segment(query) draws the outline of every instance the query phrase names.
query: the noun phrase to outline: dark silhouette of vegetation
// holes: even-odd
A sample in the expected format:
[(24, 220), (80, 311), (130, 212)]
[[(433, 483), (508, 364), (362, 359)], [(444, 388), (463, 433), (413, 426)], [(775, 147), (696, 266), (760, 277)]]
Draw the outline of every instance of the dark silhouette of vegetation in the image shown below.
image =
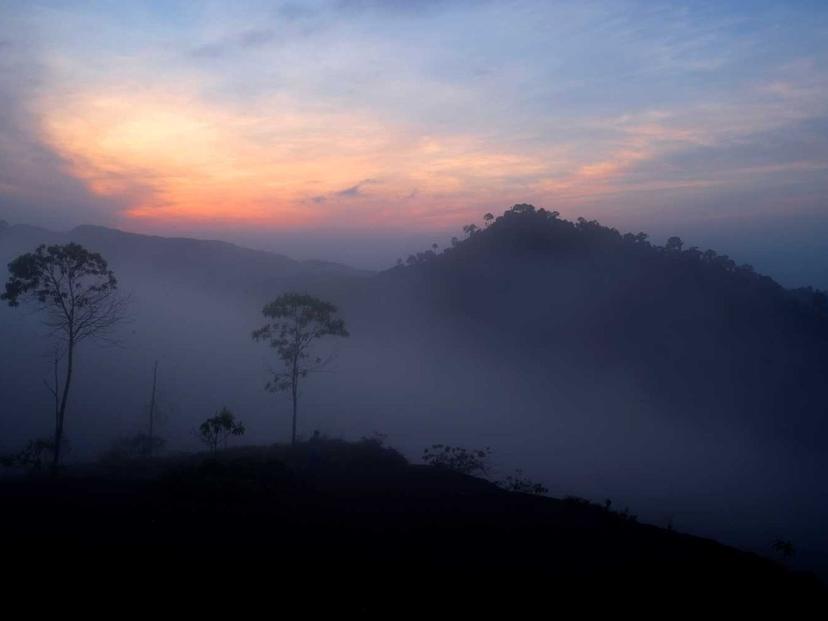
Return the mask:
[(354, 441), (349, 441), (339, 438), (332, 438), (316, 431), (310, 439), (289, 445), (278, 445), (270, 449), (272, 455), (292, 467), (299, 469), (312, 468), (316, 470), (344, 473), (359, 473), (376, 468), (385, 469), (393, 469), (405, 466), (409, 463), (402, 454), (385, 444), (385, 439), (382, 435), (376, 434)]
[(489, 462), (492, 450), (488, 447), (481, 449), (467, 449), (462, 447), (439, 444), (435, 444), (423, 450), (422, 461), (429, 465), (454, 471), (462, 474), (471, 475), (479, 474), (486, 475), (489, 470)]
[[(276, 557), (284, 571), (308, 575), (323, 564), (328, 571), (315, 574), (314, 590), (336, 584), (355, 591), (361, 611), (378, 602), (377, 611), (387, 612), (410, 592), (411, 582), (427, 574), (447, 586), (436, 594), (427, 588), (416, 598), (424, 615), (438, 608), (489, 613), (494, 604), (511, 614), (526, 599), (527, 587), (559, 585), (566, 593), (618, 593), (648, 602), (655, 592), (678, 602), (690, 597), (707, 605), (725, 601), (743, 603), (761, 591), (763, 602), (824, 602), (825, 590), (815, 578), (791, 571), (772, 561), (700, 538), (635, 523), (584, 499), (567, 501), (531, 494), (506, 494), (485, 479), (457, 476), (447, 468), (411, 465), (376, 436), (352, 443), (320, 435), (316, 439), (284, 445), (230, 448), (206, 459), (204, 455), (165, 457), (116, 469), (104, 467), (54, 481), (0, 479), (0, 530), (15, 535), (4, 549), (4, 561), (17, 563), (19, 557), (40, 559), (41, 552), (63, 553), (83, 547), (85, 559), (110, 568), (114, 559), (128, 557), (128, 567), (138, 566), (142, 575), (157, 565), (159, 548), (175, 559), (175, 572), (185, 575), (195, 566), (235, 563), (239, 570), (270, 577), (266, 570)], [(482, 584), (493, 585), (484, 598), (467, 596)], [(373, 587), (368, 598), (361, 589), (367, 579)], [(537, 602), (531, 597), (525, 612), (536, 612)], [(307, 467), (312, 455), (319, 457), (314, 467)], [(337, 598), (335, 612), (341, 612), (344, 603)]]
[(773, 543), (772, 548), (776, 553), (778, 553), (783, 560), (790, 560), (796, 553), (795, 547), (791, 541), (779, 538)]
[(274, 373), (266, 388), (271, 391), (290, 391), (292, 405), (292, 420), (291, 443), (295, 445), (297, 429), (297, 413), (300, 381), (310, 373), (320, 370), (330, 360), (312, 354), (315, 342), (327, 336), (349, 337), (343, 318), (337, 316), (338, 308), (332, 304), (307, 294), (285, 293), (265, 306), (262, 312), (268, 321), (264, 326), (254, 331), (252, 335), (254, 340), (267, 342), (275, 351), (284, 368)]
[(101, 255), (89, 251), (74, 242), (64, 245), (39, 246), (34, 252), (21, 255), (8, 264), (10, 275), (1, 298), (14, 308), (24, 300), (32, 303), (46, 315), (44, 322), (61, 346), (60, 354), (66, 356), (66, 368), (62, 390), (55, 384), (54, 389), (55, 396), (61, 392), (55, 423), (53, 461), (52, 467), (55, 475), (59, 466), (64, 432), (64, 423), (72, 379), (76, 347), (86, 339), (107, 337), (113, 328), (125, 318), (125, 299), (117, 294), (117, 280)]
[(17, 453), (0, 457), (0, 466), (24, 470), (30, 473), (39, 473), (44, 471), (49, 463), (51, 463), (54, 457), (54, 444), (52, 440), (46, 439), (37, 439), (29, 442), (22, 450)]
[(220, 446), (226, 449), (228, 440), (232, 436), (239, 436), (244, 434), (246, 430), (244, 425), (240, 422), (236, 420), (235, 416), (228, 408), (224, 407), (214, 416), (207, 419), (200, 425), (199, 430), (201, 440), (209, 447), (214, 455)]
[(501, 481), (497, 482), (498, 486), (506, 490), (511, 492), (541, 495), (547, 495), (548, 489), (540, 483), (534, 481), (525, 475), (521, 469), (517, 469), (514, 474), (508, 475)]

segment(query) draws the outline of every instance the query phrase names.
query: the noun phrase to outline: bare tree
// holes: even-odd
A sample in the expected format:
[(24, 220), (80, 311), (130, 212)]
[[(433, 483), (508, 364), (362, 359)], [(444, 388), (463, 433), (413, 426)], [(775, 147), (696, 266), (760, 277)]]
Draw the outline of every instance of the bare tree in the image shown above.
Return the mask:
[(65, 356), (66, 369), (62, 388), (55, 377), (54, 392), (56, 400), (56, 415), (52, 471), (56, 474), (59, 466), (64, 430), (64, 423), (73, 372), (76, 349), (79, 343), (91, 338), (108, 338), (113, 330), (125, 317), (126, 299), (118, 294), (116, 278), (101, 255), (87, 250), (77, 243), (70, 243), (65, 245), (40, 246), (33, 252), (20, 255), (9, 264), (10, 277), (5, 285), (5, 292), (0, 299), (8, 301), (10, 306), (16, 307), (23, 301), (29, 302), (45, 315), (44, 324), (49, 328), (59, 347), (54, 359), (56, 372), (59, 359)]
[(312, 356), (312, 347), (315, 341), (326, 336), (349, 337), (343, 320), (336, 316), (337, 308), (332, 304), (306, 294), (285, 293), (264, 307), (263, 313), (269, 320), (267, 324), (252, 333), (253, 338), (258, 341), (265, 341), (276, 350), (285, 370), (275, 372), (272, 380), (268, 382), (266, 389), (273, 391), (290, 391), (292, 400), (292, 428), (291, 443), (295, 445), (296, 437), (298, 396), (300, 380), (313, 371), (319, 370), (328, 361), (316, 356)]

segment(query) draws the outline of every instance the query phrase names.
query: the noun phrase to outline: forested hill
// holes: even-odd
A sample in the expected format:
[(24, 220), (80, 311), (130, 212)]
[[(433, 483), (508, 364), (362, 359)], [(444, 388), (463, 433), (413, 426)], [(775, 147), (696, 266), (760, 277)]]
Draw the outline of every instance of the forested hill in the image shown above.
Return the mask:
[(497, 218), (488, 215), (482, 226), (465, 226), (466, 237), (441, 252), (432, 250), (412, 256), (377, 279), (398, 294), (385, 296), (393, 304), (403, 299), (409, 314), (432, 322), (450, 319), (462, 325), (473, 343), (488, 343), (519, 368), (564, 361), (583, 390), (598, 389), (605, 373), (623, 372), (668, 418), (682, 412), (701, 417), (746, 418), (756, 430), (822, 449), (828, 430), (822, 396), (828, 368), (828, 308), (825, 293), (811, 289), (787, 290), (770, 278), (713, 251), (687, 247), (675, 236), (663, 246), (652, 244), (644, 233), (628, 234), (582, 219), (571, 223), (554, 212), (519, 204)]
[(709, 249), (703, 251), (696, 247), (685, 248), (681, 238), (671, 237), (664, 246), (651, 243), (646, 233), (621, 233), (596, 221), (579, 218), (574, 222), (560, 218), (558, 212), (519, 203), (496, 218), (487, 213), (482, 227), (472, 224), (464, 227), (465, 239), (452, 238), (452, 246), (438, 253), (435, 248), (399, 261), (397, 268), (405, 266), (421, 270), (424, 265), (450, 270), (472, 277), (476, 274), (487, 280), (515, 266), (514, 261), (522, 263), (519, 268), (531, 268), (531, 263), (539, 263), (549, 267), (577, 269), (594, 284), (607, 283), (613, 280), (629, 285), (632, 278), (639, 286), (630, 293), (659, 288), (684, 297), (703, 295), (732, 298), (728, 302), (747, 296), (754, 296), (757, 303), (778, 303), (805, 316), (828, 318), (828, 297), (825, 292), (812, 288), (786, 289), (767, 276), (758, 273), (748, 264), (739, 264), (728, 256)]

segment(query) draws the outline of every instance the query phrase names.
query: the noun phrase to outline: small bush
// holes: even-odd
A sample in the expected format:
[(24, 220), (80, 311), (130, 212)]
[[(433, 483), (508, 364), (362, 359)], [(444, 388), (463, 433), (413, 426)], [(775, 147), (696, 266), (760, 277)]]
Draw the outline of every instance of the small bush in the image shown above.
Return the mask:
[(47, 439), (37, 439), (29, 442), (26, 447), (17, 453), (10, 455), (0, 457), (0, 465), (10, 468), (17, 468), (25, 470), (31, 473), (38, 473), (44, 471), (52, 461), (54, 454), (54, 442)]
[(462, 474), (471, 475), (479, 474), (486, 475), (489, 469), (489, 461), (492, 450), (488, 447), (481, 449), (466, 449), (462, 447), (438, 444), (434, 444), (430, 448), (426, 448), (423, 452), (422, 460), (429, 465), (448, 469)]
[(524, 475), (522, 470), (518, 469), (514, 475), (508, 475), (504, 480), (497, 482), (498, 486), (510, 492), (531, 494), (538, 495), (547, 495), (548, 489), (541, 484), (533, 481)]
[(294, 445), (276, 445), (270, 450), (291, 467), (298, 468), (310, 467), (314, 469), (335, 470), (340, 472), (378, 470), (403, 466), (408, 463), (404, 456), (394, 449), (385, 445), (385, 437), (377, 433), (354, 442), (336, 438), (330, 438), (323, 434), (316, 432), (309, 440), (299, 441)]

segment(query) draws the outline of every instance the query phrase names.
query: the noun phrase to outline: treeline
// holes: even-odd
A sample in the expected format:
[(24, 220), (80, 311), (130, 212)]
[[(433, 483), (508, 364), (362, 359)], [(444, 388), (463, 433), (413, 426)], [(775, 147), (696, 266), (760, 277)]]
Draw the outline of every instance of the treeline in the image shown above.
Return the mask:
[(663, 246), (653, 243), (646, 232), (622, 233), (616, 229), (581, 217), (574, 221), (562, 219), (558, 211), (550, 211), (525, 203), (515, 205), (498, 217), (485, 213), (481, 227), (474, 223), (463, 226), (464, 238), (453, 237), (450, 245), (442, 250), (434, 243), (430, 249), (408, 256), (406, 260), (398, 259), (396, 269), (428, 264), (438, 258), (450, 261), (455, 257), (467, 259), (472, 255), (503, 250), (518, 252), (546, 251), (561, 255), (589, 257), (612, 256), (614, 261), (624, 258), (663, 263), (671, 268), (703, 270), (708, 277), (724, 278), (735, 284), (760, 289), (775, 295), (783, 295), (822, 316), (828, 317), (828, 294), (811, 286), (787, 290), (768, 276), (758, 273), (752, 265), (738, 262), (725, 254), (720, 254), (711, 249), (702, 250), (695, 246), (686, 247), (679, 236), (671, 236)]

